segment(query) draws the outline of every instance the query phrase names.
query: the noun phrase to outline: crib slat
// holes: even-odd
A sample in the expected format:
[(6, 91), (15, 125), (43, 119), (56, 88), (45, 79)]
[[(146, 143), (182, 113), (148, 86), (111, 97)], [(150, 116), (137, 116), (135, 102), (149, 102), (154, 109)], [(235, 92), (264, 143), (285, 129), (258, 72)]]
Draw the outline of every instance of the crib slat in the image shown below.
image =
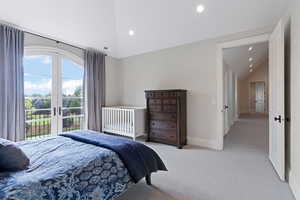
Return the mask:
[(117, 129), (116, 128), (116, 121), (115, 117), (116, 119), (115, 111), (113, 108), (111, 111), (111, 125), (113, 130)]
[(105, 121), (104, 123), (105, 120), (105, 116), (104, 118), (105, 112), (104, 110), (106, 109), (102, 108), (101, 119), (102, 117), (102, 129), (106, 128), (104, 127)]
[(117, 110), (118, 115), (117, 113), (118, 119), (118, 131), (120, 131), (120, 110)]
[(109, 115), (109, 111), (107, 108), (105, 111), (106, 120), (105, 118), (105, 128), (108, 129), (109, 128), (108, 125), (108, 118), (109, 120), (108, 115)]
[(113, 111), (113, 116), (112, 114), (113, 118), (112, 117), (113, 122), (112, 120), (114, 126), (114, 130), (117, 130), (117, 122), (118, 124), (117, 117), (117, 112), (114, 108)]
[(130, 134), (130, 112), (128, 109), (127, 116), (128, 117), (127, 124), (128, 124), (127, 127), (128, 134)]
[(123, 108), (122, 112), (123, 120), (122, 122), (123, 126), (122, 132), (125, 134), (125, 128), (126, 124), (125, 117), (126, 112)]
[(105, 128), (106, 120), (106, 108), (103, 108), (102, 111), (102, 128), (105, 129), (106, 127)]
[(121, 110), (120, 109), (118, 110), (119, 114), (119, 132), (121, 132), (122, 125), (121, 121), (122, 123), (121, 118)]
[(125, 131), (127, 135), (128, 131), (128, 115), (127, 117), (128, 112), (129, 111), (125, 110)]
[(133, 119), (132, 121), (133, 117), (133, 113), (131, 110), (130, 115), (130, 134), (132, 134), (133, 128), (132, 123)]
[(106, 128), (109, 129), (109, 125), (110, 117), (109, 119), (110, 115), (109, 114), (110, 110), (108, 108), (106, 112), (107, 113), (106, 116), (107, 116), (106, 123)]
[(108, 129), (108, 109), (105, 109), (105, 129)]
[(132, 134), (134, 141), (136, 139), (136, 135), (135, 124), (135, 112), (133, 109), (132, 114), (133, 112), (132, 123), (132, 128), (133, 126)]
[(123, 133), (123, 124), (124, 126), (123, 121), (123, 111), (124, 110), (120, 109), (120, 122), (121, 120), (120, 125), (120, 129), (122, 135)]
[(112, 115), (113, 117), (112, 113), (112, 109), (110, 107), (109, 112), (109, 129), (113, 129), (112, 124), (113, 126), (112, 121)]
[(109, 109), (106, 109), (106, 123), (105, 121), (106, 125), (105, 124), (107, 130), (109, 127)]
[(109, 119), (110, 115), (109, 114), (110, 110), (108, 108), (106, 111), (106, 117), (107, 115), (106, 122), (106, 128), (109, 129), (109, 123), (110, 125), (109, 121), (110, 123), (110, 117)]

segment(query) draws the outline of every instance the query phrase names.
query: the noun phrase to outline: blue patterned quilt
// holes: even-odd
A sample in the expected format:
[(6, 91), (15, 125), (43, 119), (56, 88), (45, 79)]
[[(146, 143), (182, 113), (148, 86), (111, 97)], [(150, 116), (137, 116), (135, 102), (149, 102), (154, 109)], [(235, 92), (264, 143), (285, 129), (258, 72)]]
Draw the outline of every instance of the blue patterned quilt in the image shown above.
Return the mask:
[(18, 143), (18, 145), (26, 154), (30, 158), (31, 162), (30, 168), (23, 171), (11, 173), (0, 173), (0, 199), (15, 200), (83, 200), (112, 200), (119, 196), (131, 186), (133, 182), (125, 166), (116, 153), (110, 150), (96, 146), (76, 141), (65, 137), (58, 136), (48, 138)]

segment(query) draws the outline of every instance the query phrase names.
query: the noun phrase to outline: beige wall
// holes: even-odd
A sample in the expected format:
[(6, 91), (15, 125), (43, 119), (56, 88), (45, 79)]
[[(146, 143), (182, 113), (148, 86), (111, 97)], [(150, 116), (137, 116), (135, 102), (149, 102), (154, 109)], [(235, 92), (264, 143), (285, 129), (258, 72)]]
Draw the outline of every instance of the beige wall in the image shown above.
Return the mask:
[[(258, 67), (250, 74), (244, 79), (238, 81), (238, 96), (239, 114), (251, 113), (250, 112), (250, 86), (251, 82), (256, 82), (261, 81), (265, 82), (266, 87), (267, 91), (267, 97), (268, 95), (268, 64), (269, 63), (265, 62)], [(268, 106), (268, 105), (269, 104), (265, 105)]]
[(188, 89), (187, 106), (187, 112), (188, 142), (201, 144), (214, 143), (217, 137), (215, 124), (216, 112), (216, 43), (211, 41), (206, 41), (200, 43), (164, 50), (156, 52), (133, 57), (121, 60), (122, 80), (122, 103), (126, 105), (145, 106), (145, 101), (144, 90), (149, 89)]
[(145, 106), (144, 90), (149, 89), (171, 89), (176, 88), (189, 90), (187, 100), (188, 104), (188, 143), (214, 148), (218, 147), (218, 137), (216, 124), (217, 112), (216, 98), (217, 96), (217, 82), (216, 77), (217, 59), (217, 44), (221, 42), (238, 39), (267, 32), (269, 29), (259, 31), (235, 35), (224, 38), (220, 38), (202, 41), (195, 43), (158, 51), (131, 57), (120, 59), (121, 87), (121, 103), (125, 105)]
[(121, 103), (121, 84), (120, 71), (119, 60), (111, 57), (107, 55), (106, 60), (106, 104), (107, 106), (120, 105)]

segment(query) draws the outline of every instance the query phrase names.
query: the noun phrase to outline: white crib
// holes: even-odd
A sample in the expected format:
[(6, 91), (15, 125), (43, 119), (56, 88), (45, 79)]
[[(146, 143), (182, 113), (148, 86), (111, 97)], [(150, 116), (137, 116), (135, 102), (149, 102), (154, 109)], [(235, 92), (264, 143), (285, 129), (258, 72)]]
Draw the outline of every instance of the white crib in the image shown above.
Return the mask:
[(145, 124), (146, 110), (145, 108), (131, 107), (119, 106), (115, 106), (117, 107), (104, 107), (102, 110), (102, 128), (103, 132), (111, 133), (119, 135), (133, 138), (135, 140), (136, 138), (145, 134)]

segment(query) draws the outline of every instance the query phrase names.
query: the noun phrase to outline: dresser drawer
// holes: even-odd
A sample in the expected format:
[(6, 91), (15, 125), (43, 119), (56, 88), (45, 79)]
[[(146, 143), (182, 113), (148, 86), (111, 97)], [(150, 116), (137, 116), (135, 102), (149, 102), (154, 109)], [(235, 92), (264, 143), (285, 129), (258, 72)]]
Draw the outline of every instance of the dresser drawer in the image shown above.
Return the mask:
[(146, 93), (146, 98), (159, 98), (163, 97), (163, 92), (157, 92), (153, 93), (149, 92), (151, 93)]
[(158, 104), (149, 104), (149, 111), (152, 112), (161, 112), (162, 110), (162, 106)]
[(162, 104), (162, 100), (160, 99), (149, 99), (149, 104), (152, 105)]
[(155, 92), (146, 92), (146, 98), (169, 98), (176, 97), (180, 96), (180, 93), (176, 92), (169, 92), (157, 91)]
[(150, 138), (156, 140), (154, 139), (165, 140), (170, 142), (174, 142), (174, 144), (177, 140), (177, 135), (176, 131), (164, 130), (158, 130), (155, 129), (151, 130), (149, 134), (150, 134)]
[(163, 99), (163, 104), (166, 105), (171, 104), (172, 105), (176, 105), (177, 103), (177, 99)]
[(175, 97), (177, 97), (177, 92), (164, 92), (162, 96), (166, 98)]
[(175, 113), (150, 113), (150, 117), (149, 115), (150, 120), (166, 120), (173, 121), (177, 121), (177, 114)]
[(154, 120), (150, 120), (150, 129), (159, 129), (172, 130), (176, 130), (177, 126), (177, 123), (172, 121), (164, 121)]
[(177, 111), (177, 105), (163, 105), (163, 112), (170, 113), (176, 113)]

